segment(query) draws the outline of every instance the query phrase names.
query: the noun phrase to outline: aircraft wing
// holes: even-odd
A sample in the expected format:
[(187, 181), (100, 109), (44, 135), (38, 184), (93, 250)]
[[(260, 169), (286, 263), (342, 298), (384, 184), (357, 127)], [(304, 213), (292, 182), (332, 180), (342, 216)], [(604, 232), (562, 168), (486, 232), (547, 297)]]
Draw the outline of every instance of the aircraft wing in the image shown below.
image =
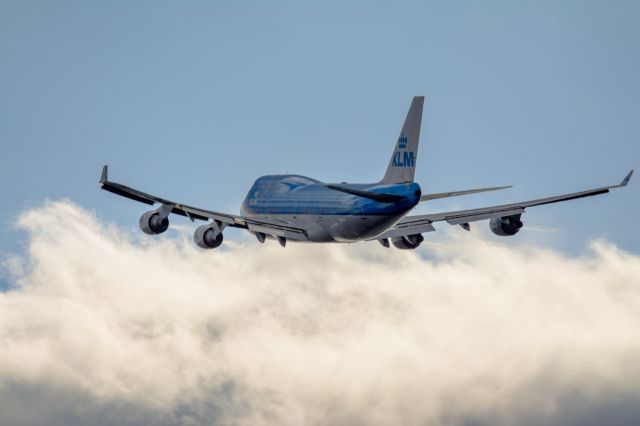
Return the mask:
[(193, 221), (200, 220), (207, 221), (211, 219), (227, 226), (241, 228), (287, 238), (306, 239), (306, 234), (305, 230), (294, 226), (285, 221), (264, 219), (258, 220), (247, 218), (243, 216), (223, 213), (201, 208), (191, 206), (161, 198), (115, 182), (109, 181), (108, 176), (108, 166), (104, 165), (100, 181), (102, 189), (133, 200), (150, 205), (157, 204), (172, 206), (171, 213), (187, 217)]
[(452, 225), (467, 225), (471, 222), (499, 217), (514, 215), (523, 213), (526, 208), (536, 206), (555, 203), (565, 201), (607, 193), (612, 189), (623, 187), (627, 185), (633, 173), (632, 169), (619, 184), (551, 197), (475, 209), (420, 215), (406, 217), (401, 220), (392, 228), (375, 239), (380, 239), (397, 237), (427, 232), (436, 230), (432, 227), (432, 222), (445, 221)]

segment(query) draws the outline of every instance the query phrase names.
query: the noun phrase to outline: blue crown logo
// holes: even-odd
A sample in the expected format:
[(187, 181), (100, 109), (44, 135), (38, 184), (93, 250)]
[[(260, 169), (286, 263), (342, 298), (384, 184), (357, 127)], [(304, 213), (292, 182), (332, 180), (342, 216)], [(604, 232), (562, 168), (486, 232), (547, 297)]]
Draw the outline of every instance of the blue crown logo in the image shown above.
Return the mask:
[(398, 140), (398, 142), (399, 148), (404, 149), (406, 148), (407, 144), (407, 137), (403, 135), (405, 134), (403, 133), (402, 132)]

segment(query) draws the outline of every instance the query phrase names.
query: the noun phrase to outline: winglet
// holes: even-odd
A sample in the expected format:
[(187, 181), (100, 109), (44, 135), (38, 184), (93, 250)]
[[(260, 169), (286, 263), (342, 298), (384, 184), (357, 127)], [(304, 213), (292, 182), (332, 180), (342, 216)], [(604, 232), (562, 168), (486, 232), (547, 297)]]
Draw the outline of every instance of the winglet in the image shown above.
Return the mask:
[(629, 181), (633, 174), (634, 170), (631, 170), (622, 181), (619, 185), (623, 187), (627, 185)]
[(104, 165), (103, 167), (101, 176), (100, 181), (101, 184), (104, 184), (108, 182), (108, 165)]

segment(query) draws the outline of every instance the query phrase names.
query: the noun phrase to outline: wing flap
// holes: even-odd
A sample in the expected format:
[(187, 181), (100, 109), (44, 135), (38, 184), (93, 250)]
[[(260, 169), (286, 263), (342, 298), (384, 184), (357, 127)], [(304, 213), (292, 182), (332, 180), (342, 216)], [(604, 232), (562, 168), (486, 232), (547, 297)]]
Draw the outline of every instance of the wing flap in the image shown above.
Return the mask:
[(515, 208), (517, 209), (498, 210), (489, 212), (467, 215), (455, 215), (447, 216), (444, 220), (452, 225), (456, 225), (498, 217), (509, 216), (523, 213), (525, 208)]
[(375, 240), (400, 237), (408, 235), (418, 234), (435, 231), (435, 229), (429, 221), (422, 221), (422, 222), (415, 224), (404, 226), (397, 226), (391, 229), (386, 231), (382, 234), (376, 237), (375, 236)]
[(250, 231), (256, 232), (260, 232), (265, 234), (274, 236), (279, 237), (283, 237), (287, 239), (294, 240), (306, 240), (306, 234), (303, 230), (286, 226), (280, 226), (268, 223), (264, 223), (253, 221), (247, 223), (247, 226)]
[(103, 182), (101, 188), (105, 190), (124, 197), (146, 204), (153, 205), (155, 201), (145, 194), (123, 186), (109, 182)]
[(156, 203), (173, 206), (172, 213), (187, 217), (194, 219), (202, 220), (206, 221), (212, 219), (220, 221), (230, 225), (235, 223), (233, 216), (225, 214), (180, 204), (172, 201), (149, 194), (143, 192), (127, 186), (113, 182), (106, 181), (102, 183), (102, 189), (113, 193), (145, 204), (152, 205)]

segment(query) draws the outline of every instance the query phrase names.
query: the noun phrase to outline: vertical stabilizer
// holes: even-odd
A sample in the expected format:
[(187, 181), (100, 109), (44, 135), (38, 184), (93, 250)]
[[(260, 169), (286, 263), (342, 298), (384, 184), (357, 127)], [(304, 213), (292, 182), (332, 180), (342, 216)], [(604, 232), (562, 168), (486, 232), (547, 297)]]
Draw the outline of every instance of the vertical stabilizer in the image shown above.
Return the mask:
[(386, 171), (381, 183), (400, 183), (413, 182), (418, 151), (418, 147), (423, 108), (424, 100), (424, 96), (416, 96), (413, 99), (400, 134), (397, 141)]

